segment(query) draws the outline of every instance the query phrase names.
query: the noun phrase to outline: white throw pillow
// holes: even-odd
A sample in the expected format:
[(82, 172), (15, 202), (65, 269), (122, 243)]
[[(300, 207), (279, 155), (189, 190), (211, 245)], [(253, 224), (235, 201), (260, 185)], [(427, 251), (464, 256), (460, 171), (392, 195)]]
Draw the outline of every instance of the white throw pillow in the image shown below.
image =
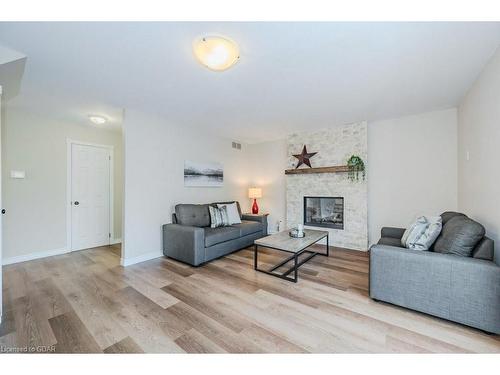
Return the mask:
[(425, 251), (429, 249), (433, 244), (441, 232), (442, 228), (442, 220), (441, 216), (433, 217), (426, 216), (425, 218), (427, 223), (427, 226), (424, 232), (417, 238), (407, 243), (407, 247), (414, 250), (421, 250)]
[(417, 218), (415, 222), (411, 224), (405, 232), (402, 238), (402, 245), (410, 249), (426, 251), (430, 248), (440, 233), (442, 228), (442, 220), (440, 216), (433, 217), (429, 216), (422, 216)]
[(401, 244), (405, 247), (408, 247), (408, 244), (415, 241), (415, 239), (420, 237), (427, 227), (427, 222), (424, 216), (421, 216), (416, 219), (405, 231), (401, 240)]
[(223, 206), (226, 206), (229, 222), (230, 225), (237, 224), (241, 224), (241, 220), (239, 212), (237, 206), (236, 202), (229, 204), (217, 204), (217, 207), (220, 208)]

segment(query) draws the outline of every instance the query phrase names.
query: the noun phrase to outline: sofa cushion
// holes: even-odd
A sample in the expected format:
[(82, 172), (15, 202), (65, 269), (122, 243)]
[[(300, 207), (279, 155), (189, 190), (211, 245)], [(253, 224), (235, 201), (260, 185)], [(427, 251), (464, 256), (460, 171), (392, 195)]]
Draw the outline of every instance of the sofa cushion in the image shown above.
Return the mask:
[(473, 250), (472, 255), (473, 258), (482, 259), (492, 261), (494, 258), (494, 241), (491, 239), (485, 236), (480, 241)]
[(194, 204), (179, 204), (175, 206), (176, 219), (178, 224), (182, 225), (200, 227), (206, 227), (210, 226), (210, 217), (209, 212), (208, 205), (204, 204), (200, 205)]
[(442, 223), (443, 225), (447, 223), (451, 218), (458, 216), (465, 216), (466, 218), (466, 215), (462, 213), (451, 211), (446, 211), (440, 215), (442, 219)]
[(204, 228), (205, 232), (205, 247), (209, 247), (217, 244), (235, 239), (240, 237), (240, 229), (230, 226), (225, 227), (211, 228)]
[(435, 242), (434, 251), (440, 253), (448, 253), (463, 256), (470, 257), (474, 248), (485, 235), (485, 229), (482, 225), (471, 219), (465, 216), (460, 215), (450, 218), (443, 226), (442, 233)]
[(262, 232), (263, 228), (263, 226), (261, 222), (243, 220), (240, 224), (236, 224), (231, 226), (237, 228), (240, 230), (240, 236), (242, 237), (247, 235), (250, 234), (258, 232)]
[(379, 245), (385, 245), (389, 246), (400, 247), (402, 248), (403, 246), (400, 239), (396, 238), (388, 237), (381, 237), (379, 241), (378, 242)]

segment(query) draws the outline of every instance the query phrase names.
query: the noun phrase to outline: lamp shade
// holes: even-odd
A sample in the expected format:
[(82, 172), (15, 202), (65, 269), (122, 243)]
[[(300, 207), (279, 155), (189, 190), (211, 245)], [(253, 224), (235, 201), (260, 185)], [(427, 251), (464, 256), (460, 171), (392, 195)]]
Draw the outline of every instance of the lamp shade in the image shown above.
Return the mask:
[(262, 196), (262, 189), (260, 188), (249, 188), (248, 193), (248, 197), (251, 198), (261, 198)]

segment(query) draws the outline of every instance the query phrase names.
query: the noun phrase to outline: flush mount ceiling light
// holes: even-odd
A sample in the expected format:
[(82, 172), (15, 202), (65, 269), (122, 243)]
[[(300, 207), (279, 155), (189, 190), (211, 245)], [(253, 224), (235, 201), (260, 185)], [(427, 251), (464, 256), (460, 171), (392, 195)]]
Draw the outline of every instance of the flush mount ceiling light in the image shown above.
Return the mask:
[(100, 125), (101, 125), (107, 122), (107, 120), (105, 117), (97, 115), (89, 115), (89, 120), (95, 124)]
[(227, 38), (219, 36), (206, 36), (194, 41), (193, 46), (193, 50), (195, 55), (201, 64), (214, 71), (222, 71), (227, 69), (234, 65), (239, 60), (239, 49), (236, 43)]

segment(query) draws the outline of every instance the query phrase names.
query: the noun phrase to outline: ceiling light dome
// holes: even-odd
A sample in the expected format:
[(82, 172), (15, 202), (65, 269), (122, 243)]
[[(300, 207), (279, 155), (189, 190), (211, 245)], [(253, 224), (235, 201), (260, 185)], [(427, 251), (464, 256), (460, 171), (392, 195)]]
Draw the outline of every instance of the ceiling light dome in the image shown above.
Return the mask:
[(231, 40), (227, 38), (219, 36), (207, 36), (196, 40), (193, 44), (193, 51), (199, 62), (208, 68), (215, 71), (222, 71), (227, 69), (234, 65), (239, 60), (239, 49), (237, 44)]
[(105, 117), (98, 115), (89, 115), (89, 120), (95, 124), (100, 125), (101, 125), (107, 122), (107, 120)]

